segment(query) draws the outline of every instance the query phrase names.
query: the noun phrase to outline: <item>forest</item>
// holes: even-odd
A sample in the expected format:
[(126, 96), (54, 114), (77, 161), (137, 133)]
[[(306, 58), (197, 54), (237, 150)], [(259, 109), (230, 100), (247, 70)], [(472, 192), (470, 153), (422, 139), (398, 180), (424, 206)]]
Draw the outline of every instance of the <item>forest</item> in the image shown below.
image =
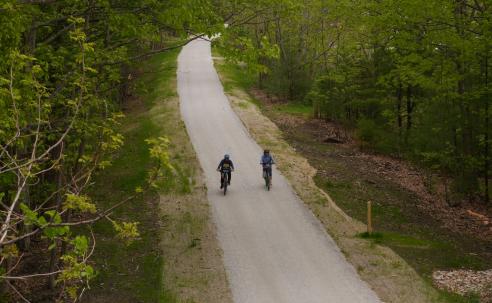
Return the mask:
[[(260, 49), (277, 48), (278, 56), (273, 57), (261, 52), (233, 54), (240, 60), (255, 62), (250, 71), (256, 75), (258, 87), (289, 102), (311, 105), (314, 117), (337, 123), (343, 128), (354, 132), (364, 147), (377, 152), (409, 160), (430, 171), (444, 176), (450, 205), (455, 205), (465, 198), (490, 203), (490, 113), (489, 62), (491, 42), (491, 9), (489, 1), (425, 1), (360, 1), (327, 1), (278, 2), (253, 18), (251, 23), (228, 32), (231, 37), (247, 34), (249, 43)], [(244, 41), (242, 37), (223, 41), (225, 46)]]
[(213, 33), (223, 26), (209, 1), (111, 1), (1, 0), (0, 5), (0, 193), (1, 208), (0, 251), (0, 272), (2, 300), (7, 293), (12, 295), (16, 302), (33, 299), (30, 289), (41, 281), (41, 288), (52, 290), (52, 300), (77, 301), (88, 288), (88, 283), (97, 273), (90, 261), (95, 249), (96, 240), (91, 227), (94, 222), (109, 219), (120, 242), (130, 241), (138, 237), (137, 222), (120, 222), (109, 216), (114, 209), (151, 189), (170, 165), (166, 148), (169, 142), (164, 138), (148, 138), (149, 149), (155, 163), (145, 185), (134, 189), (134, 195), (119, 201), (110, 201), (110, 207), (103, 208), (100, 201), (94, 201), (89, 194), (94, 175), (111, 164), (112, 156), (124, 143), (124, 137), (119, 131), (119, 125), (123, 116), (122, 107), (128, 94), (132, 92), (132, 72), (137, 63), (157, 54), (178, 48), (196, 38)]
[[(491, 154), (489, 66), (492, 44), (492, 7), (488, 0), (254, 0), (182, 0), (172, 1), (148, 0), (0, 0), (0, 293), (7, 293), (27, 302), (30, 292), (25, 285), (17, 282), (41, 278), (59, 301), (76, 302), (83, 296), (97, 272), (90, 260), (98, 245), (90, 227), (96, 221), (109, 220), (119, 241), (128, 242), (139, 237), (138, 222), (112, 220), (111, 214), (116, 208), (157, 187), (160, 179), (169, 177), (172, 165), (167, 149), (170, 143), (165, 137), (148, 138), (147, 142), (154, 164), (143, 187), (135, 187), (133, 195), (104, 207), (90, 195), (95, 176), (111, 165), (112, 157), (126, 142), (119, 130), (125, 102), (133, 87), (133, 71), (140, 62), (160, 53), (178, 49), (192, 40), (220, 35), (217, 42), (229, 60), (245, 63), (259, 88), (290, 103), (310, 106), (314, 118), (330, 121), (355, 134), (364, 149), (408, 160), (433, 173), (444, 176), (448, 202), (452, 206), (466, 199), (490, 205)], [(42, 263), (44, 271), (37, 270)]]

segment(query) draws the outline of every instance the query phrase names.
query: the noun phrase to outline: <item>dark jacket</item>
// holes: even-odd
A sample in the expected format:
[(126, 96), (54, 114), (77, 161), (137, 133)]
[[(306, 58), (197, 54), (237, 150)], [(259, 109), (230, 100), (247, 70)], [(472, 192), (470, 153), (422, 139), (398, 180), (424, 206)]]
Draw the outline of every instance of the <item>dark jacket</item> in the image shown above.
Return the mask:
[(234, 167), (233, 162), (229, 159), (222, 159), (220, 163), (219, 164), (218, 168), (219, 170), (228, 169), (232, 169), (233, 171)]

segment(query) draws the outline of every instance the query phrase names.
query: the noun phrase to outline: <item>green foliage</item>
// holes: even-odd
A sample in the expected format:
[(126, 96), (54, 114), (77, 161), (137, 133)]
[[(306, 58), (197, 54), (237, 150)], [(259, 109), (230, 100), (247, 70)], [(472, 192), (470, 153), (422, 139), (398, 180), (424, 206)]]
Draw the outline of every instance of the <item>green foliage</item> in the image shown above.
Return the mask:
[(46, 211), (43, 215), (39, 215), (38, 212), (31, 210), (29, 207), (22, 203), (20, 207), (25, 217), (25, 224), (29, 225), (33, 225), (43, 229), (43, 235), (52, 241), (68, 234), (70, 230), (68, 226), (49, 226), (53, 224), (56, 225), (62, 223), (62, 219), (59, 213), (53, 210)]
[(169, 154), (168, 149), (170, 142), (168, 138), (164, 137), (154, 138), (146, 139), (145, 142), (150, 146), (149, 150), (151, 158), (157, 160), (161, 166), (166, 168), (172, 171), (173, 168), (170, 162), (170, 158)]
[(74, 253), (78, 256), (83, 256), (87, 253), (88, 249), (88, 241), (87, 237), (83, 236), (77, 236), (72, 240), (72, 244), (74, 248)]
[[(63, 262), (64, 266), (64, 270), (60, 274), (57, 280), (59, 282), (67, 283), (72, 282), (77, 282), (81, 281), (86, 283), (95, 277), (95, 271), (91, 266), (80, 260), (77, 256), (73, 255), (65, 255), (60, 258)], [(70, 286), (68, 292), (71, 299), (74, 300), (77, 296), (78, 287)]]
[[(69, 234), (70, 227), (66, 226), (56, 226), (54, 227), (50, 226), (43, 229), (43, 234), (51, 240), (54, 240), (65, 235)], [(53, 224), (58, 224), (62, 223), (62, 219), (59, 213), (54, 210), (51, 210), (44, 213), (49, 217), (49, 222)]]
[(368, 145), (374, 145), (378, 142), (379, 138), (379, 134), (378, 133), (376, 124), (373, 120), (367, 119), (363, 119), (358, 121), (357, 128), (357, 136), (358, 138), (363, 144)]
[(164, 137), (160, 137), (156, 138), (151, 138), (144, 140), (149, 146), (150, 157), (158, 164), (151, 170), (150, 175), (152, 179), (150, 180), (153, 187), (157, 189), (165, 189), (170, 187), (170, 183), (174, 178), (177, 172), (178, 172), (171, 163), (169, 152), (169, 146), (170, 142), (168, 138)]
[[(80, 285), (87, 283), (94, 271), (88, 264), (87, 239), (80, 238), (84, 223), (89, 222), (117, 202), (110, 197), (110, 205), (89, 195), (89, 188), (94, 185), (92, 176), (109, 167), (127, 140), (119, 132), (124, 102), (135, 89), (135, 72), (139, 72), (140, 61), (154, 54), (167, 51), (174, 55), (179, 46), (196, 34), (205, 34), (212, 36), (223, 29), (223, 19), (214, 9), (214, 1), (199, 1), (181, 0), (169, 2), (146, 0), (113, 2), (104, 0), (86, 1), (23, 1), (5, 0), (0, 5), (0, 121), (0, 201), (15, 212), (2, 217), (1, 241), (30, 242), (22, 237), (29, 232), (42, 234), (42, 241), (36, 242), (32, 258), (41, 264), (50, 263), (50, 268), (57, 268), (58, 259), (45, 260), (44, 247), (49, 248), (58, 258), (62, 243), (66, 250), (58, 277), (65, 285), (57, 290), (67, 294), (53, 294), (53, 298), (77, 297)], [(145, 172), (135, 178), (140, 182), (128, 182), (133, 191), (142, 192), (148, 182), (157, 183), (176, 175), (183, 180), (186, 173), (174, 169), (166, 149), (170, 143), (166, 139), (158, 138), (151, 142), (151, 152), (156, 167), (145, 167)], [(114, 223), (121, 241), (127, 242), (139, 236), (135, 223)], [(36, 297), (36, 287), (23, 294), (28, 300)], [(159, 179), (144, 180), (148, 169), (152, 170), (149, 176), (158, 175)], [(147, 147), (142, 143), (144, 152), (148, 153)], [(18, 268), (23, 268), (23, 258)], [(29, 266), (32, 271), (38, 266)]]
[(218, 45), (229, 61), (236, 63), (245, 63), (250, 73), (268, 73), (269, 71), (268, 67), (260, 62), (263, 60), (275, 59), (279, 57), (279, 50), (277, 45), (270, 43), (266, 36), (264, 36), (255, 44), (250, 38), (242, 36), (236, 36), (228, 35), (228, 30), (226, 33), (219, 41)]
[(66, 199), (63, 205), (63, 209), (66, 210), (76, 210), (82, 212), (92, 213), (96, 213), (97, 209), (96, 210), (96, 205), (91, 201), (90, 197), (84, 195), (67, 194)]
[[(223, 39), (232, 47), (236, 46), (235, 57), (244, 55), (270, 71), (267, 75), (261, 68), (256, 71), (258, 86), (295, 103), (301, 100), (312, 105), (315, 117), (335, 121), (356, 129), (364, 147), (410, 159), (452, 177), (456, 190), (467, 196), (479, 196), (487, 198), (490, 193), (486, 192), (490, 174), (490, 65), (492, 32), (489, 20), (492, 14), (491, 7), (482, 1), (441, 1), (415, 0), (411, 1), (375, 0), (366, 1), (336, 0), (309, 0), (294, 5), (289, 1), (279, 1), (274, 3), (254, 2), (249, 7), (261, 11), (239, 27), (227, 31)], [(271, 45), (278, 45), (279, 57), (248, 56), (249, 51), (241, 52), (252, 47), (262, 49), (266, 37)], [(248, 13), (248, 11), (233, 18), (233, 22), (240, 22)]]
[(13, 258), (18, 256), (19, 255), (19, 251), (18, 247), (14, 244), (10, 244), (3, 247), (0, 253), (1, 257), (4, 258)]
[[(94, 226), (95, 239), (104, 239), (104, 241), (98, 241), (93, 260), (98, 275), (91, 285), (91, 291), (87, 293), (88, 301), (106, 300), (117, 291), (119, 296), (128, 297), (132, 300), (151, 303), (178, 302), (174, 290), (165, 283), (164, 268), (166, 262), (160, 249), (160, 227), (161, 214), (156, 209), (159, 198), (153, 188), (147, 190), (146, 180), (149, 175), (149, 170), (157, 164), (155, 160), (150, 158), (149, 147), (145, 140), (149, 138), (157, 138), (166, 134), (170, 139), (180, 135), (163, 125), (175, 126), (174, 121), (162, 103), (172, 102), (175, 94), (174, 81), (176, 74), (176, 60), (180, 49), (154, 56), (142, 64), (143, 75), (136, 84), (137, 92), (142, 101), (141, 106), (127, 113), (120, 126), (125, 136), (125, 143), (112, 160), (112, 165), (105, 170), (96, 174), (94, 181), (96, 185), (91, 189), (91, 195), (101, 209), (111, 206), (112, 201), (117, 201), (137, 194), (134, 199), (115, 210), (114, 216), (119, 218), (118, 222), (138, 222), (139, 235), (131, 244), (126, 245), (125, 241), (115, 235), (115, 230), (112, 222), (106, 220), (97, 222)], [(176, 159), (170, 154), (173, 167), (179, 167), (178, 161), (186, 161), (186, 159)], [(170, 147), (175, 146), (176, 142), (171, 142)], [(166, 182), (164, 177), (160, 182)], [(112, 284), (111, 289), (106, 286)], [(173, 192), (177, 191), (172, 186)]]
[(136, 239), (140, 236), (140, 235), (137, 228), (138, 222), (122, 222), (121, 224), (115, 221), (112, 221), (113, 226), (115, 230), (117, 233), (117, 237), (121, 240), (127, 245), (129, 245)]

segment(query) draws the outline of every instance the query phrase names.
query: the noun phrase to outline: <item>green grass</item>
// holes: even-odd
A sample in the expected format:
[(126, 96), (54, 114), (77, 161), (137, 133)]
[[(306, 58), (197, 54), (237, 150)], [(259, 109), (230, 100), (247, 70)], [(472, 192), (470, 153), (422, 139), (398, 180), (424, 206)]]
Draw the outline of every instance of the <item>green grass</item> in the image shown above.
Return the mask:
[(313, 111), (312, 106), (300, 103), (286, 103), (284, 104), (277, 104), (273, 106), (273, 110), (283, 113), (294, 115), (298, 115), (306, 117), (311, 117), (313, 113)]
[[(233, 93), (234, 89), (238, 88), (246, 92), (253, 88), (256, 84), (257, 77), (246, 69), (244, 66), (228, 63), (223, 60), (215, 60), (215, 66), (219, 73), (219, 74), (223, 76), (222, 81), (224, 89), (227, 93)], [(271, 110), (276, 112), (302, 116), (305, 117), (311, 117), (313, 113), (312, 106), (297, 102), (274, 104), (271, 108)], [(248, 101), (259, 107), (263, 107), (263, 103), (250, 95)], [(213, 53), (215, 57), (220, 57), (220, 51), (213, 47)], [(238, 105), (244, 109), (248, 106), (247, 102), (242, 102)]]
[[(214, 65), (216, 69), (221, 77), (222, 84), (225, 92), (233, 95), (233, 91), (238, 88), (247, 92), (248, 91), (255, 86), (257, 80), (256, 75), (247, 70), (245, 67), (227, 62), (225, 59), (214, 60)], [(252, 96), (248, 95), (249, 99), (247, 101), (254, 104), (259, 107), (264, 106), (261, 102)], [(212, 47), (212, 52), (213, 56), (219, 58), (223, 58), (219, 51), (216, 47)], [(243, 107), (248, 107), (246, 102), (239, 105)]]
[(389, 233), (375, 232), (370, 234), (365, 232), (358, 235), (359, 237), (372, 240), (374, 243), (386, 245), (390, 246), (394, 246), (405, 247), (427, 249), (433, 246), (439, 246), (439, 243), (423, 239), (419, 239), (411, 236), (394, 233)]
[[(223, 83), (224, 89), (227, 92), (231, 92), (235, 88), (240, 88), (244, 90), (248, 90), (254, 86), (256, 82), (256, 75), (248, 71), (246, 67), (241, 65), (228, 63), (225, 59), (216, 60), (215, 66), (221, 74), (225, 75), (227, 79), (226, 83)], [(213, 56), (217, 58), (222, 58), (222, 55), (218, 49), (213, 45), (212, 50)]]
[[(490, 266), (490, 262), (486, 262), (483, 258), (470, 254), (476, 245), (474, 240), (450, 232), (442, 228), (428, 215), (419, 213), (413, 205), (415, 197), (391, 183), (383, 180), (375, 180), (371, 182), (365, 182), (361, 176), (357, 179), (349, 174), (345, 175), (339, 171), (335, 179), (319, 176), (315, 178), (316, 183), (333, 197), (339, 206), (351, 216), (365, 222), (367, 210), (367, 201), (373, 201), (373, 224), (378, 232), (379, 238), (370, 239), (375, 242), (392, 248), (403, 257), (420, 273), (425, 276), (430, 276), (433, 270), (438, 269), (467, 268), (478, 269), (484, 269)], [(329, 161), (324, 163), (329, 166)]]
[(442, 291), (440, 291), (441, 296), (446, 302), (453, 303), (480, 303), (480, 299), (478, 295), (476, 294), (470, 294), (463, 296)]
[[(116, 238), (112, 225), (108, 220), (101, 221), (93, 226), (98, 242), (94, 260), (98, 273), (88, 297), (87, 302), (96, 299), (111, 302), (150, 302), (154, 303), (177, 302), (175, 295), (163, 285), (163, 272), (164, 260), (159, 248), (160, 242), (158, 193), (153, 191), (131, 201), (116, 210), (111, 218), (125, 221), (139, 222), (140, 238), (127, 247)], [(175, 80), (177, 50), (155, 56), (141, 67), (143, 74), (138, 83), (137, 92), (142, 103), (128, 113), (122, 124), (122, 131), (125, 137), (125, 143), (114, 159), (112, 166), (101, 172), (95, 178), (95, 185), (92, 191), (94, 200), (98, 202), (100, 208), (105, 208), (133, 194), (136, 188), (144, 185), (149, 169), (152, 165), (146, 138), (161, 136), (161, 126), (154, 122), (153, 115), (166, 113), (154, 112), (158, 103), (175, 94), (174, 88), (169, 83)], [(168, 189), (174, 184), (163, 184), (163, 191)], [(187, 179), (186, 172), (180, 172), (180, 178)]]

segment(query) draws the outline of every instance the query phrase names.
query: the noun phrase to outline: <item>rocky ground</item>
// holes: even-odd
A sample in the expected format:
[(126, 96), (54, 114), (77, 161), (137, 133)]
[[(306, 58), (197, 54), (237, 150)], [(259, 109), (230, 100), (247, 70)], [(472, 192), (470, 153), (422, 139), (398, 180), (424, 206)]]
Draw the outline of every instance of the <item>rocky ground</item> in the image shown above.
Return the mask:
[(433, 277), (434, 283), (438, 288), (463, 295), (464, 296), (477, 294), (480, 298), (481, 302), (492, 302), (492, 270), (481, 271), (463, 270), (455, 270), (453, 271), (438, 271), (434, 272)]

